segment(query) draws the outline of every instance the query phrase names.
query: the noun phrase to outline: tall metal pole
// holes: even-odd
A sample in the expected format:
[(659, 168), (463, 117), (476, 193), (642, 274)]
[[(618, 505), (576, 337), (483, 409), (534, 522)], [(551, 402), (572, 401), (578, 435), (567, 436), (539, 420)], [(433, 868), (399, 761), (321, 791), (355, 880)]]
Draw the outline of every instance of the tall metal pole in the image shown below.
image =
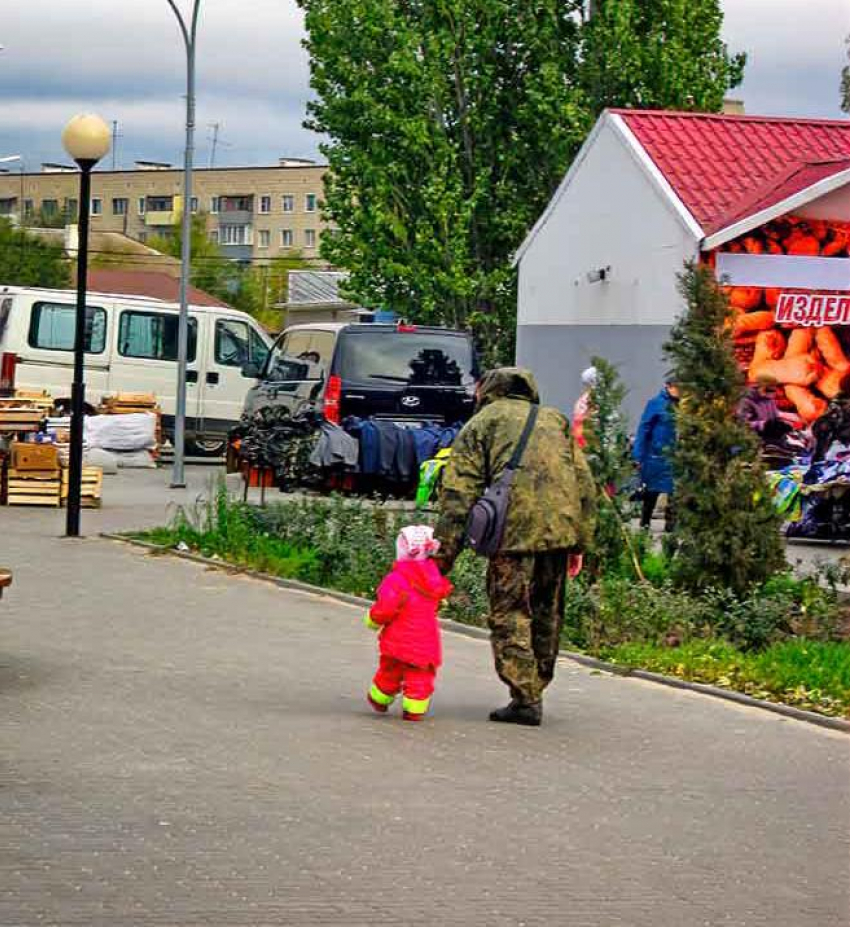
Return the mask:
[(167, 0), (178, 21), (185, 44), (187, 64), (186, 122), (186, 135), (184, 161), (181, 268), (180, 287), (180, 308), (178, 334), (178, 368), (174, 436), (174, 459), (171, 484), (173, 488), (185, 488), (184, 458), (188, 340), (188, 291), (191, 263), (191, 211), (192, 177), (195, 122), (195, 57), (197, 26), (201, 0), (194, 0), (191, 23), (188, 27), (174, 0)]
[(77, 280), (74, 352), (74, 369), (71, 398), (72, 402), (71, 430), (70, 437), (69, 480), (66, 521), (66, 536), (79, 537), (80, 529), (81, 490), (84, 416), (84, 372), (89, 215), (90, 211), (91, 171), (96, 161), (80, 159), (78, 163), (81, 170), (80, 193), (80, 209), (78, 225)]

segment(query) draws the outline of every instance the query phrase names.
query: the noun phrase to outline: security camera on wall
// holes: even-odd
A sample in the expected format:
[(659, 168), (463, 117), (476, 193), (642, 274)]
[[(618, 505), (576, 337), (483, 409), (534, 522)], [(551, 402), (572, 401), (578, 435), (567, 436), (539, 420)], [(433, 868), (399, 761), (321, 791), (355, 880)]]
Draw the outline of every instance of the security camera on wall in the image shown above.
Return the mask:
[(608, 266), (591, 271), (587, 273), (587, 282), (592, 283), (603, 282), (610, 278), (611, 272), (611, 267), (609, 264)]

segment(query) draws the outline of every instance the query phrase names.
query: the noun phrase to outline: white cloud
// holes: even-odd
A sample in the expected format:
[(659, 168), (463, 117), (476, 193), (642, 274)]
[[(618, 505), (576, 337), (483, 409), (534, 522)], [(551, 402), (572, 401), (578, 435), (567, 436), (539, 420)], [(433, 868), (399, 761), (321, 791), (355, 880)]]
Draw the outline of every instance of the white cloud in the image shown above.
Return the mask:
[(745, 99), (748, 112), (754, 114), (841, 117), (838, 89), (841, 69), (847, 61), (844, 40), (850, 32), (850, 4), (845, 0), (723, 0), (725, 18), (724, 35), (732, 51), (747, 51), (748, 61), (743, 85), (732, 93)]

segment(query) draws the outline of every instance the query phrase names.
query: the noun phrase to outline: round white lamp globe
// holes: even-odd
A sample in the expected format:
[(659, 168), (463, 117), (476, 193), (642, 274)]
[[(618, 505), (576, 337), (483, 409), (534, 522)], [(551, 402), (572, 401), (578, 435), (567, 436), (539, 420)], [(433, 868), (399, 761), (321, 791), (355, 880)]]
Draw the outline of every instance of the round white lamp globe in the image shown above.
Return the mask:
[(109, 152), (111, 141), (111, 135), (109, 127), (99, 116), (92, 114), (79, 114), (71, 119), (66, 126), (62, 134), (63, 145), (68, 154), (76, 161), (97, 162)]

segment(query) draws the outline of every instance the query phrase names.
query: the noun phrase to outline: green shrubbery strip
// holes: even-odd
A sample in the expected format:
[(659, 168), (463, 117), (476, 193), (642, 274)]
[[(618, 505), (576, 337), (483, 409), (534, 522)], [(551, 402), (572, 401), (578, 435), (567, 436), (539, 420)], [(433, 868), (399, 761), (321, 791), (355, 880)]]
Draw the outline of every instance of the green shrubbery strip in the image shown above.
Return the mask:
[[(850, 643), (841, 639), (843, 615), (836, 586), (841, 578), (831, 571), (801, 580), (783, 573), (740, 600), (727, 591), (708, 590), (698, 597), (673, 588), (667, 558), (651, 548), (643, 536), (633, 538), (647, 582), (636, 582), (630, 563), (599, 577), (569, 583), (563, 646), (624, 665), (725, 687), (756, 696), (836, 716), (850, 714)], [(169, 548), (185, 547), (206, 557), (280, 577), (369, 598), (393, 561), (395, 538), (400, 527), (409, 522), (412, 515), (367, 502), (340, 498), (290, 500), (259, 508), (230, 500), (223, 485), (209, 502), (179, 512), (170, 525), (139, 534), (143, 540)], [(456, 590), (443, 614), (463, 623), (483, 625), (487, 611), (484, 561), (467, 554), (459, 559), (451, 576)]]

